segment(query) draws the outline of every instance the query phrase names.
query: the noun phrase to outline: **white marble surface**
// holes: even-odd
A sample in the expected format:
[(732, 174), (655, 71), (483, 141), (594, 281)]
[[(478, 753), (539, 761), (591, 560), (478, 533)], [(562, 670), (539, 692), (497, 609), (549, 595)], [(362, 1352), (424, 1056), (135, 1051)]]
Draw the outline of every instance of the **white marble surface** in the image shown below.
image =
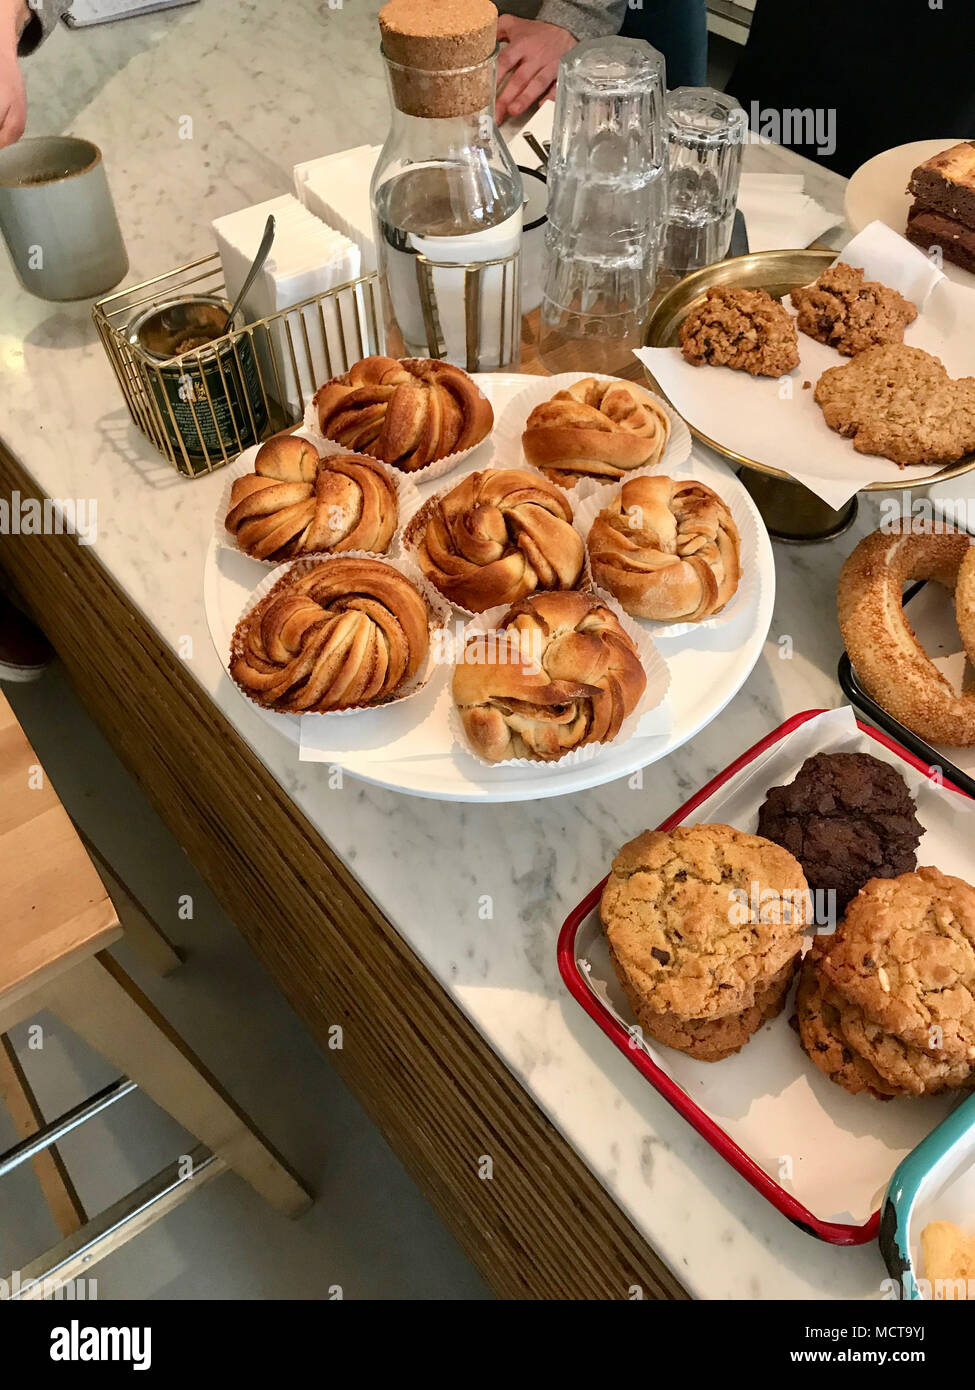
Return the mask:
[[(413, 800), (347, 781), (331, 791), (321, 769), (298, 766), (293, 750), (230, 685), (209, 642), (199, 593), (203, 559), (221, 478), (182, 481), (134, 431), (92, 328), (88, 305), (48, 305), (19, 290), (6, 263), (0, 266), (0, 431), (48, 495), (98, 499), (97, 556), (169, 644), (186, 652), (194, 675), (362, 881), (365, 887), (692, 1292), (710, 1298), (877, 1296), (883, 1269), (876, 1248), (828, 1248), (796, 1230), (745, 1184), (646, 1084), (568, 997), (557, 975), (554, 940), (563, 917), (602, 874), (621, 842), (662, 818), (734, 756), (796, 710), (842, 702), (834, 674), (841, 647), (834, 617), (833, 588), (839, 564), (867, 525), (867, 507), (855, 532), (830, 545), (798, 550), (777, 546), (778, 596), (766, 653), (744, 689), (714, 725), (646, 776), (643, 791), (621, 784), (542, 803), (486, 808)], [(30, 133), (76, 131), (102, 144), (136, 279), (210, 250), (207, 225), (213, 216), (287, 190), (294, 161), (382, 137), (386, 110), (373, 21), (379, 0), (338, 10), (310, 1), (204, 0), (200, 6), (79, 33), (61, 29), (29, 65)], [(808, 165), (809, 192), (839, 212), (842, 180)], [(748, 168), (795, 168), (798, 161), (782, 151), (748, 149)], [(494, 898), (494, 920), (481, 921), (477, 908), (484, 893)], [(789, 634), (795, 646), (791, 660), (780, 659), (779, 637)], [(179, 118), (193, 119), (193, 139), (179, 139)], [(357, 1045), (353, 1019), (345, 1045)]]

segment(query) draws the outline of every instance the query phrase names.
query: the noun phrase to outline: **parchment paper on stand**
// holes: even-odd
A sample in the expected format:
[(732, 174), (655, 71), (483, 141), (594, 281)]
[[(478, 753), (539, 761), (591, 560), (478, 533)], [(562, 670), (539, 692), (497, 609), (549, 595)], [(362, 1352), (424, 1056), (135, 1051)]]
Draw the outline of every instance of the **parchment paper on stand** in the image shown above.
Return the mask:
[[(799, 333), (800, 365), (785, 378), (756, 378), (725, 368), (696, 367), (686, 362), (677, 347), (638, 349), (636, 355), (647, 366), (676, 409), (697, 429), (738, 454), (786, 472), (833, 508), (840, 509), (862, 488), (873, 482), (901, 485), (912, 480), (920, 485), (939, 471), (939, 466), (899, 467), (886, 459), (857, 453), (851, 443), (826, 425), (812, 389), (803, 390), (805, 380), (814, 385), (824, 370), (848, 361), (833, 349)], [(921, 252), (880, 222), (874, 222), (852, 240), (836, 259), (864, 269), (868, 276), (902, 292), (918, 306), (918, 318), (905, 332), (905, 342), (938, 356), (952, 376), (970, 375), (975, 367), (975, 292), (951, 283)]]

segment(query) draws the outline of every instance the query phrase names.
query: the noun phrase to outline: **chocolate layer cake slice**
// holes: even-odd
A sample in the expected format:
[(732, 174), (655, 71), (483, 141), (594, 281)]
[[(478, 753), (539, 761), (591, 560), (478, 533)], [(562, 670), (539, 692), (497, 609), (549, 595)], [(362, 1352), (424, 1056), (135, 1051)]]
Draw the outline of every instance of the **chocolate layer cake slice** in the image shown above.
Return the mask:
[(908, 190), (916, 198), (909, 211), (906, 238), (927, 252), (937, 246), (945, 259), (975, 273), (975, 141), (965, 141), (940, 152), (915, 168), (911, 176)]
[(946, 217), (915, 202), (909, 212), (906, 234), (908, 240), (927, 252), (933, 247), (939, 247), (944, 258), (975, 274), (975, 229), (967, 227), (960, 221)]
[(915, 168), (911, 176), (908, 190), (925, 209), (961, 223), (975, 231), (975, 141), (965, 141), (939, 153)]

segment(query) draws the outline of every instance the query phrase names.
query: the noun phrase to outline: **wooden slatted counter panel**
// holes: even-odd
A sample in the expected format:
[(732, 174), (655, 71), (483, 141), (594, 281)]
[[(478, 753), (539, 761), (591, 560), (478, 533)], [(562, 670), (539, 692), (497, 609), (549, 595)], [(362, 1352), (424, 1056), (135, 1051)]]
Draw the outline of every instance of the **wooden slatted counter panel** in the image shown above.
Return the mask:
[[(289, 798), (173, 653), (125, 598), (91, 551), (68, 536), (37, 536), (0, 545), (0, 565), (31, 604), (89, 710), (297, 1012), (324, 1047), (332, 1024), (344, 1027), (344, 1048), (326, 1051), (439, 1213), (500, 1297), (624, 1299), (634, 1284), (649, 1298), (686, 1297), (678, 1282)], [(0, 495), (41, 496), (25, 469), (0, 445)], [(493, 1180), (478, 1178), (478, 1157), (493, 1155)]]

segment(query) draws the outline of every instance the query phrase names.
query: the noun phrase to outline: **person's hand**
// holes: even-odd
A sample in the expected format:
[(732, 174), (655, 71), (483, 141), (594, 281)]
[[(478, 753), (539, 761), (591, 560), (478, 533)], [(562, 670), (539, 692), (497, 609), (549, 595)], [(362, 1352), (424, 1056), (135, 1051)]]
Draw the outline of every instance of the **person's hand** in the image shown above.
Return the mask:
[(505, 43), (498, 58), (498, 84), (500, 89), (504, 78), (508, 78), (496, 101), (496, 119), (499, 124), (509, 116), (520, 116), (534, 104), (549, 95), (554, 89), (560, 57), (578, 42), (565, 28), (550, 23), (502, 14), (498, 22), (498, 38)]
[(23, 135), (26, 123), (26, 93), (17, 57), (18, 40), (31, 14), (23, 0), (0, 0), (0, 147), (13, 144)]

